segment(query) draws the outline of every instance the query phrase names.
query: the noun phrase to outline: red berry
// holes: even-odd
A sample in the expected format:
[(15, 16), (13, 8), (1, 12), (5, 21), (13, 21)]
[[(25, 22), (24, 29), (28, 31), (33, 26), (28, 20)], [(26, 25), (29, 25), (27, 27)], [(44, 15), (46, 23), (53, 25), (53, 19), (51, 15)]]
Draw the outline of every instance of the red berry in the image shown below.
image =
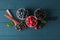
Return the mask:
[(35, 30), (38, 30), (38, 27), (35, 27)]
[(27, 23), (27, 25), (32, 26), (36, 25), (37, 21), (37, 19), (33, 16), (29, 16), (26, 21)]

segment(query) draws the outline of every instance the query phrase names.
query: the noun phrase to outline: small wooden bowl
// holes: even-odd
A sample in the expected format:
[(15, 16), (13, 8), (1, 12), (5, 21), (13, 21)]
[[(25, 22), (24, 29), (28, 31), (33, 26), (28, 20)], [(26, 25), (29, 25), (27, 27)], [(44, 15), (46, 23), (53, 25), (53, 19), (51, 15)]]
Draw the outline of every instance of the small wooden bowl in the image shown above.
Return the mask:
[(28, 10), (27, 10), (24, 8), (19, 8), (16, 13), (17, 18), (21, 20), (25, 20), (28, 15)]
[(36, 26), (38, 22), (38, 21), (36, 17), (31, 15), (32, 16), (28, 16), (25, 21), (27, 26), (32, 28)]
[(34, 16), (36, 16), (38, 20), (41, 20), (46, 18), (46, 14), (45, 10), (41, 9), (43, 8), (39, 8), (34, 11)]

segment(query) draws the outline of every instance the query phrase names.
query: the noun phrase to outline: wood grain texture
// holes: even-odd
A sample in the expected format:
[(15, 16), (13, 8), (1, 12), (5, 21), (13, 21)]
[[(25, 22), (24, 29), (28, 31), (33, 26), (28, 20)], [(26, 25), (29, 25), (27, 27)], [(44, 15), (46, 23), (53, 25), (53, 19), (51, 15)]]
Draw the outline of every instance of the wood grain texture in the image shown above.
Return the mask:
[[(60, 40), (60, 0), (0, 0), (0, 40)], [(10, 22), (10, 20), (5, 17), (4, 16), (5, 12), (6, 14), (6, 9), (11, 9), (11, 11), (16, 19), (18, 20), (16, 16), (16, 10), (19, 8), (24, 8), (22, 7), (29, 9), (34, 9), (29, 11), (31, 11), (31, 13), (34, 13), (34, 10), (37, 8), (42, 8), (46, 9), (48, 15), (49, 14), (51, 18), (52, 16), (52, 19), (48, 21), (48, 22), (42, 29), (36, 30), (28, 28), (29, 29), (23, 30), (19, 32), (15, 30), (14, 26), (13, 26), (9, 28), (6, 26), (7, 22)]]

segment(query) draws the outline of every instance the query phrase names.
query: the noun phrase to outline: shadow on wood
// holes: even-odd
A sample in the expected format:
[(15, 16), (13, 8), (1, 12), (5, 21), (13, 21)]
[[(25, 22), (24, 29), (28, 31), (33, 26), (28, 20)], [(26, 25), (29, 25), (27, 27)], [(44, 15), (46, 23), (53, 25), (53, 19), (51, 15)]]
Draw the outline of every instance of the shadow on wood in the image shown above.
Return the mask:
[(46, 9), (47, 15), (47, 16), (46, 20), (49, 21), (55, 21), (59, 18), (56, 16), (52, 15), (52, 11), (51, 13), (52, 9)]

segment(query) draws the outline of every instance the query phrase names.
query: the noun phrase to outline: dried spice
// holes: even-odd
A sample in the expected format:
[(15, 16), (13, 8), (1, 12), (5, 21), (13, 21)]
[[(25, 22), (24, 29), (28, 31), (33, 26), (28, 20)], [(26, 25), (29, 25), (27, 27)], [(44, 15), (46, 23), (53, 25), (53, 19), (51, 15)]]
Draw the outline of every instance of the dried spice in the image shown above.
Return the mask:
[[(20, 30), (25, 28), (26, 27), (25, 24), (19, 22), (15, 19), (14, 18), (10, 11), (7, 9), (6, 13), (7, 11), (7, 14), (4, 14), (4, 16), (11, 20), (14, 24), (15, 25), (17, 30)], [(11, 24), (10, 22), (9, 25)]]
[(26, 20), (25, 19), (28, 15), (28, 10), (27, 10), (24, 8), (19, 8), (17, 11), (16, 16), (17, 14), (18, 19), (22, 20)]
[(18, 25), (16, 25), (16, 29), (19, 31), (25, 29), (26, 27), (26, 25), (22, 23)]
[(46, 14), (45, 10), (44, 10), (40, 8), (39, 8), (35, 10), (34, 15), (35, 16), (39, 19), (37, 20), (45, 19), (46, 18)]

